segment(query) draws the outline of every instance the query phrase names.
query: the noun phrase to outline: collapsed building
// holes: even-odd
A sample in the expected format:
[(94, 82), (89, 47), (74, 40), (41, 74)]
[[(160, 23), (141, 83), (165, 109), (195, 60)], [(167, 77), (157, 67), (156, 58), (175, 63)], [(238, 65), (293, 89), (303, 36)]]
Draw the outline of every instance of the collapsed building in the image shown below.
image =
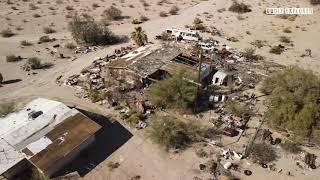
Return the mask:
[(80, 152), (94, 142), (95, 138), (95, 133), (102, 127), (75, 109), (72, 109), (60, 102), (39, 98), (32, 101), (19, 111), (0, 119), (0, 174), (8, 179), (12, 179), (35, 168), (51, 176), (74, 159), (80, 154)]
[[(104, 73), (104, 79), (110, 79), (114, 78), (136, 86), (137, 87), (142, 87), (151, 83), (151, 82), (163, 79), (166, 75), (172, 75), (176, 73), (180, 70), (184, 70), (189, 74), (194, 74), (199, 70), (200, 63), (196, 60), (183, 56), (181, 52), (178, 48), (174, 47), (159, 48), (158, 46), (152, 45), (148, 45), (139, 48), (132, 52), (118, 59), (114, 60), (109, 63), (105, 69)], [(212, 70), (211, 65), (204, 63), (201, 64), (200, 80), (203, 81), (209, 76)]]

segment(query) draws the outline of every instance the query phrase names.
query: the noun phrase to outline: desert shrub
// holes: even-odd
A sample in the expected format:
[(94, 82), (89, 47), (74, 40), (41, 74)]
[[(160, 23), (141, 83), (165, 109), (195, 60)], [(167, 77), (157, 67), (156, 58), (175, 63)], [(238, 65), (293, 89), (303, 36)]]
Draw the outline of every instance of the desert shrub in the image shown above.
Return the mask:
[(109, 28), (98, 23), (91, 17), (87, 15), (80, 16), (76, 15), (72, 19), (69, 23), (69, 28), (75, 41), (80, 44), (97, 45), (103, 45), (112, 44), (118, 42), (119, 40), (109, 29)]
[(280, 14), (275, 17), (277, 17), (281, 19), (285, 19), (291, 21), (295, 21), (296, 17), (298, 16), (294, 14)]
[(161, 35), (161, 40), (166, 41), (172, 40), (171, 39), (171, 34), (170, 34), (166, 32), (162, 32)]
[[(3, 82), (3, 76), (0, 72), (0, 84)], [(0, 86), (0, 87), (1, 87), (2, 86)]]
[(143, 22), (145, 22), (149, 20), (150, 19), (146, 16), (142, 15), (140, 17), (140, 21)]
[(251, 44), (256, 47), (259, 48), (261, 48), (265, 46), (267, 42), (265, 41), (260, 40), (256, 40), (250, 43)]
[(107, 168), (108, 166), (109, 171), (111, 171), (119, 167), (121, 165), (117, 162), (115, 162), (111, 161), (107, 163)]
[(52, 39), (48, 36), (42, 36), (39, 38), (39, 42), (42, 43), (52, 42), (54, 40)]
[(9, 55), (7, 56), (6, 57), (6, 61), (9, 62), (17, 62), (22, 60), (22, 57), (21, 56)]
[(142, 22), (141, 21), (137, 19), (133, 19), (132, 22), (132, 24), (141, 24)]
[(320, 106), (319, 102), (320, 96), (320, 81), (319, 77), (309, 70), (305, 70), (296, 66), (292, 66), (285, 69), (270, 76), (264, 80), (260, 89), (264, 93), (270, 95), (272, 105), (266, 113), (266, 117), (270, 126), (274, 129), (292, 133), (294, 138), (299, 138), (316, 141), (320, 128)]
[(251, 12), (252, 10), (251, 11), (250, 6), (243, 3), (242, 2), (240, 3), (235, 0), (234, 0), (232, 4), (229, 8), (229, 11), (239, 13), (244, 13)]
[(202, 20), (198, 18), (195, 18), (193, 22), (193, 29), (198, 30), (204, 30), (205, 29), (205, 25), (204, 27)]
[(240, 54), (244, 55), (242, 56), (248, 59), (255, 59), (255, 49), (253, 48), (247, 48)]
[(189, 76), (185, 72), (181, 70), (172, 76), (165, 79), (152, 84), (148, 92), (151, 101), (155, 106), (165, 108), (173, 108), (182, 109), (191, 108), (194, 103), (195, 97), (195, 92), (196, 88), (195, 85), (185, 80), (183, 80)]
[(178, 6), (174, 5), (174, 7), (173, 5), (169, 11), (170, 14), (173, 15), (177, 15), (179, 10)]
[(128, 115), (128, 116), (127, 120), (130, 125), (134, 125), (138, 124), (138, 123), (142, 118), (142, 117), (141, 113), (133, 111), (134, 112), (130, 112)]
[(199, 125), (199, 123), (191, 122), (193, 123), (186, 123), (168, 116), (155, 116), (152, 121), (150, 125), (150, 128), (148, 132), (152, 141), (167, 149), (181, 149), (185, 148), (194, 142), (199, 142), (202, 138), (204, 132), (206, 128)]
[(50, 179), (48, 175), (47, 175), (42, 172), (40, 172), (37, 168), (33, 168), (32, 170), (32, 174), (31, 175), (30, 180), (48, 180)]
[(76, 47), (76, 45), (74, 43), (70, 42), (68, 43), (66, 43), (64, 47), (68, 49), (75, 49)]
[(291, 29), (288, 27), (284, 29), (283, 32), (286, 33), (292, 33)]
[(43, 31), (45, 34), (49, 34), (56, 33), (56, 30), (50, 27), (45, 27), (44, 26)]
[(95, 103), (99, 101), (105, 100), (107, 96), (108, 95), (104, 92), (101, 92), (97, 90), (90, 90), (88, 94), (88, 96), (91, 101), (91, 102)]
[(288, 141), (284, 141), (286, 142), (280, 144), (280, 145), (282, 148), (283, 149), (288, 152), (295, 154), (300, 153), (302, 151), (301, 147), (297, 143), (290, 141), (286, 140)]
[(74, 10), (73, 6), (68, 5), (67, 7), (66, 5), (66, 10), (70, 10), (68, 11)]
[(276, 152), (274, 148), (269, 145), (265, 143), (253, 143), (250, 147), (250, 158), (251, 158), (255, 161), (259, 162), (260, 163), (269, 163), (276, 160), (278, 157)]
[(141, 178), (141, 176), (140, 175), (136, 175), (132, 177), (131, 176), (130, 180), (140, 180)]
[(110, 7), (103, 12), (103, 16), (104, 16), (110, 20), (118, 20), (122, 19), (122, 11), (119, 9), (113, 6)]
[(144, 45), (148, 42), (148, 38), (144, 30), (139, 26), (140, 27), (136, 27), (134, 32), (131, 33), (131, 39), (133, 39), (135, 43), (139, 46), (143, 46)]
[(227, 112), (234, 115), (239, 116), (243, 115), (244, 114), (250, 114), (251, 112), (251, 110), (247, 107), (249, 106), (246, 106), (236, 101), (229, 100), (226, 105), (226, 112)]
[(33, 44), (32, 43), (27, 41), (28, 40), (23, 40), (19, 43), (23, 46), (32, 46)]
[(6, 30), (2, 30), (0, 34), (1, 34), (2, 37), (6, 38), (11, 37), (15, 35), (15, 33), (14, 33), (9, 29), (4, 29)]
[(278, 55), (282, 53), (284, 50), (284, 48), (280, 46), (275, 46), (271, 47), (271, 48), (269, 52), (273, 54), (278, 54)]
[(166, 12), (162, 11), (159, 13), (160, 18), (161, 17), (167, 17), (168, 16)]
[(319, 5), (320, 4), (320, 0), (310, 0), (310, 3), (313, 5)]
[(280, 36), (279, 38), (280, 42), (286, 43), (290, 43), (291, 42), (290, 37), (284, 36)]
[(9, 102), (5, 103), (1, 103), (0, 106), (0, 117), (3, 117), (13, 112), (14, 112), (15, 108), (15, 104), (12, 102)]
[(32, 57), (30, 58), (26, 61), (26, 62), (24, 66), (24, 69), (32, 69), (32, 70), (36, 69), (40, 69), (42, 68), (42, 64), (40, 59), (36, 57)]

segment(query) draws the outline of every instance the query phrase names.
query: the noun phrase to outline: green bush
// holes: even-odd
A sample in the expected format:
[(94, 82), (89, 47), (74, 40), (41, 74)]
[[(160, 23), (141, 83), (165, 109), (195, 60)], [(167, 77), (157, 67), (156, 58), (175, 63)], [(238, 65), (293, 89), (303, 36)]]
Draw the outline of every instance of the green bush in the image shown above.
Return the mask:
[(284, 50), (284, 48), (279, 46), (274, 46), (272, 47), (271, 48), (269, 52), (271, 52), (269, 53), (280, 55)]
[(142, 113), (136, 112), (132, 112), (128, 114), (128, 116), (127, 120), (129, 124), (133, 126), (134, 125), (138, 124), (138, 122), (142, 119), (141, 114)]
[(13, 112), (14, 112), (15, 108), (15, 104), (13, 102), (10, 102), (6, 103), (1, 103), (0, 106), (0, 117), (3, 117)]
[(300, 153), (302, 151), (301, 147), (297, 143), (289, 141), (285, 141), (285, 142), (280, 144), (282, 148), (283, 149), (288, 152), (295, 154)]
[(264, 93), (270, 95), (269, 99), (271, 100), (272, 105), (266, 113), (266, 117), (270, 125), (275, 129), (288, 131), (294, 134), (295, 137), (307, 138), (309, 140), (317, 141), (317, 136), (320, 130), (320, 106), (319, 102), (320, 96), (320, 82), (319, 77), (309, 70), (305, 70), (294, 65), (293, 67), (289, 67), (280, 72), (275, 73), (264, 80), (260, 89)]
[(121, 165), (117, 162), (113, 162), (111, 161), (107, 163), (107, 168), (108, 166), (109, 171), (111, 171), (119, 167)]
[(49, 34), (56, 33), (56, 30), (50, 27), (45, 27), (44, 26), (43, 31), (45, 34)]
[(251, 11), (250, 6), (243, 3), (239, 3), (235, 0), (234, 0), (232, 5), (229, 7), (229, 11), (239, 13), (244, 13), (251, 12), (252, 10)]
[(23, 46), (32, 46), (33, 44), (32, 43), (25, 40), (23, 40), (19, 43)]
[(104, 16), (110, 20), (118, 20), (122, 19), (122, 14), (121, 10), (113, 6), (110, 7), (103, 12), (103, 16)]
[(286, 43), (290, 43), (291, 42), (290, 37), (284, 36), (280, 36), (280, 40), (279, 38), (280, 42)]
[(2, 37), (7, 38), (11, 37), (15, 35), (15, 33), (14, 33), (9, 29), (4, 29), (6, 30), (2, 30), (0, 34), (1, 34)]
[(22, 57), (21, 56), (9, 55), (7, 56), (6, 57), (6, 61), (9, 62), (17, 62), (22, 60)]
[(74, 43), (70, 42), (68, 43), (66, 43), (64, 47), (68, 49), (75, 49), (76, 47), (76, 45)]
[(40, 59), (36, 57), (32, 57), (30, 58), (29, 58), (26, 62), (24, 66), (27, 68), (29, 68), (33, 70), (36, 69), (40, 69), (42, 68), (42, 64)]
[(178, 6), (174, 5), (174, 7), (173, 5), (169, 11), (170, 14), (173, 15), (177, 15), (179, 10)]
[(173, 75), (173, 76), (152, 84), (149, 89), (148, 94), (152, 103), (156, 106), (164, 108), (169, 108), (184, 109), (192, 107), (194, 103), (195, 97), (196, 86), (193, 84), (185, 80), (190, 75), (187, 75), (184, 71), (180, 71)]
[(203, 127), (198, 124), (200, 123), (186, 123), (168, 116), (155, 116), (152, 120), (149, 131), (148, 132), (152, 141), (162, 146), (168, 150), (169, 149), (182, 149), (187, 147), (194, 142), (198, 142), (203, 139), (202, 138), (206, 128)]
[(226, 105), (226, 112), (227, 112), (231, 114), (238, 116), (240, 116), (244, 114), (250, 114), (252, 113), (250, 109), (246, 106), (236, 101), (229, 100)]
[(107, 96), (108, 95), (104, 92), (100, 92), (97, 90), (90, 90), (88, 94), (89, 99), (94, 103), (95, 103), (99, 101), (105, 100)]
[(251, 145), (250, 150), (250, 158), (251, 158), (255, 161), (259, 162), (260, 163), (264, 163), (266, 164), (276, 160), (277, 158), (278, 160), (278, 156), (274, 148), (269, 145), (265, 143), (259, 143), (257, 144), (255, 143)]
[(69, 23), (69, 31), (70, 29), (72, 35), (76, 42), (80, 44), (97, 45), (106, 45), (115, 43), (119, 41), (115, 35), (105, 26), (101, 24), (98, 24), (91, 16), (85, 15), (80, 16), (76, 15), (72, 19)]

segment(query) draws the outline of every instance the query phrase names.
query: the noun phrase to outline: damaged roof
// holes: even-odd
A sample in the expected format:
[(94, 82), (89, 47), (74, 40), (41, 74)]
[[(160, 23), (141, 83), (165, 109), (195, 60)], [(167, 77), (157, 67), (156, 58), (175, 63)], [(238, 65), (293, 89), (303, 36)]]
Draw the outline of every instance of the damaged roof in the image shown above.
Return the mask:
[(168, 63), (182, 53), (180, 51), (178, 48), (174, 47), (166, 47), (164, 48), (157, 45), (147, 45), (142, 47), (141, 47), (126, 55), (119, 59), (110, 62), (109, 67), (112, 68), (126, 68), (133, 71), (140, 76), (145, 78), (146, 77), (152, 74), (158, 70), (163, 66)]
[[(22, 109), (3, 118), (0, 118), (0, 175), (25, 158), (30, 160), (34, 159), (34, 163), (46, 167), (53, 163), (55, 158), (61, 158), (74, 149), (75, 145), (80, 145), (90, 135), (98, 131), (101, 127), (75, 109), (71, 109), (65, 105), (63, 103), (41, 98), (39, 98), (32, 101)], [(32, 118), (30, 115), (31, 112), (39, 112), (43, 112), (39, 116)], [(40, 155), (49, 150), (50, 147), (50, 153), (45, 156)], [(60, 142), (59, 146), (53, 146), (58, 142)], [(70, 121), (74, 122), (70, 127)], [(37, 163), (44, 161), (48, 163)], [(50, 159), (50, 161), (46, 161), (45, 159)], [(57, 140), (65, 140), (62, 142)], [(60, 156), (62, 152), (64, 155)]]

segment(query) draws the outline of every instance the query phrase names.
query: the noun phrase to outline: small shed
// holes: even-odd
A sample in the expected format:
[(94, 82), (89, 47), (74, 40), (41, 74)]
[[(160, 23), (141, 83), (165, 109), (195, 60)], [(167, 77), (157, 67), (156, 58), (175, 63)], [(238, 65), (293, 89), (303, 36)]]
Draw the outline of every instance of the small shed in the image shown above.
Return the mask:
[(233, 75), (230, 73), (223, 70), (219, 70), (213, 75), (212, 84), (215, 85), (223, 85), (227, 86), (233, 79)]

